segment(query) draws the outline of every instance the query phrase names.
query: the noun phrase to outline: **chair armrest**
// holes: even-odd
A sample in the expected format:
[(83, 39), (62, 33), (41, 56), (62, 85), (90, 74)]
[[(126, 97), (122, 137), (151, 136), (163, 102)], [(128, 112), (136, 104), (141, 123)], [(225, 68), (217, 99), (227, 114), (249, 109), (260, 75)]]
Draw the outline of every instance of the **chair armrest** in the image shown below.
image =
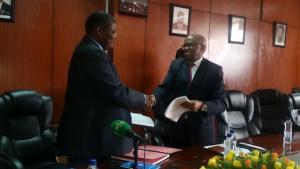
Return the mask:
[(24, 169), (23, 165), (22, 165), (21, 161), (14, 157), (10, 156), (9, 155), (4, 153), (0, 153), (0, 163), (1, 169), (4, 165), (4, 169)]

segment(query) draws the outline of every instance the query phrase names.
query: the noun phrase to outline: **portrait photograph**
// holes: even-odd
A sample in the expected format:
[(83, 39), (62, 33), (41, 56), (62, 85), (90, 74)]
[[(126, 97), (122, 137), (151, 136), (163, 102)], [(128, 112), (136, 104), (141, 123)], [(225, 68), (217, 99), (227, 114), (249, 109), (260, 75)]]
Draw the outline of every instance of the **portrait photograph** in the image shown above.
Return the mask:
[(170, 4), (170, 30), (169, 28), (170, 35), (185, 36), (187, 36), (189, 33), (190, 13), (191, 9), (189, 6), (178, 5), (176, 4)]
[(16, 0), (0, 0), (0, 21), (10, 22), (14, 22), (14, 1)]
[(245, 30), (246, 18), (242, 16), (230, 15), (229, 16), (229, 21), (228, 38), (228, 42), (232, 43), (243, 44), (244, 44), (245, 34)]
[(276, 47), (283, 47), (284, 49), (286, 41), (287, 24), (285, 23), (278, 22), (274, 22), (273, 25), (273, 45)]

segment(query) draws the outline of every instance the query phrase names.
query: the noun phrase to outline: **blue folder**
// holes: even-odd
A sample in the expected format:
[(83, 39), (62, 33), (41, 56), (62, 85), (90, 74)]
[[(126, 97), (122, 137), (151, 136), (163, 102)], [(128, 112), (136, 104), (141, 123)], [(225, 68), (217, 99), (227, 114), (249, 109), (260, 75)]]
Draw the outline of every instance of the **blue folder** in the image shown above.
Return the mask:
[[(132, 168), (133, 162), (127, 161), (129, 162), (125, 162), (121, 163), (120, 167), (125, 169), (129, 169)], [(145, 163), (145, 169), (159, 169), (160, 167), (159, 165), (155, 165), (147, 163)], [(144, 163), (142, 162), (138, 162), (137, 167), (139, 169), (144, 169)]]

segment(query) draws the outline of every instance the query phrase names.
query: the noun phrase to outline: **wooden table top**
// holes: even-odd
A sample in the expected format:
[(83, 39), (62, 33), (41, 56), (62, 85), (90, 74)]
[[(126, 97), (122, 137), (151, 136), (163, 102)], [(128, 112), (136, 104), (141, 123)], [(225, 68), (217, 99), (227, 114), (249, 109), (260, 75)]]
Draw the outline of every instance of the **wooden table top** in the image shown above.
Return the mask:
[[(190, 147), (186, 148), (182, 151), (171, 154), (170, 158), (161, 163), (160, 162), (161, 169), (198, 169), (203, 165), (207, 165), (207, 161), (214, 156), (218, 154), (214, 151), (209, 150), (201, 147), (202, 146), (193, 146), (195, 147)], [(280, 154), (282, 153), (283, 134), (273, 134), (275, 135), (271, 135), (257, 136), (238, 140), (238, 143), (242, 142), (251, 144), (266, 148), (266, 149), (271, 150)], [(293, 135), (292, 152), (298, 152), (298, 150), (300, 154), (300, 132), (294, 132)], [(110, 167), (105, 166), (101, 166), (99, 167), (103, 169), (108, 168), (112, 168)], [(119, 164), (115, 164), (113, 168), (118, 168)]]
[[(168, 160), (161, 163), (161, 169), (167, 168), (192, 169), (190, 168), (200, 169), (198, 168), (202, 166), (200, 165), (205, 165), (207, 164), (207, 160), (217, 154), (217, 153), (207, 149), (205, 149), (199, 146), (195, 147), (191, 147), (187, 148), (180, 152), (171, 155), (171, 156)], [(238, 142), (243, 142), (259, 146), (280, 154), (282, 153), (283, 134), (276, 134), (274, 135), (268, 135), (252, 137), (244, 139), (238, 140)], [(294, 132), (293, 135), (292, 152), (295, 152), (300, 151), (300, 132)]]

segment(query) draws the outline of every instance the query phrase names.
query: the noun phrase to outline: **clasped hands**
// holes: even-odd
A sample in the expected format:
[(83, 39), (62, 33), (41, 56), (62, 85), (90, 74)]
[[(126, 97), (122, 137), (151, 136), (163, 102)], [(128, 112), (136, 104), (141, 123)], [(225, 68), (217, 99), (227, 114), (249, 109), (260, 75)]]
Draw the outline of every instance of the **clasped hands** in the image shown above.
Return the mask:
[(190, 100), (189, 102), (187, 101), (182, 103), (181, 106), (190, 110), (191, 111), (197, 111), (205, 104), (201, 101), (195, 100)]
[(153, 106), (156, 104), (156, 100), (154, 95), (144, 95), (146, 96), (145, 105), (145, 110), (146, 112), (150, 112), (151, 111)]

